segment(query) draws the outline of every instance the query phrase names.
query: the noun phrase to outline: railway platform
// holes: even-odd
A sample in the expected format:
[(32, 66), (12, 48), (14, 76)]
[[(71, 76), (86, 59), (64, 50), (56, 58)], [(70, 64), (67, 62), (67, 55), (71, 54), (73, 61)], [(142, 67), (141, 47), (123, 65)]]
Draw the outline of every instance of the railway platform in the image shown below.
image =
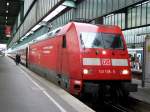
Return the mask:
[(94, 112), (94, 111), (66, 92), (60, 88), (54, 85), (48, 81), (38, 76), (24, 67), (20, 65), (15, 65), (15, 63), (9, 57), (5, 56), (0, 56), (0, 106), (0, 111), (3, 112)]
[(146, 87), (142, 87), (142, 81), (137, 79), (132, 79), (132, 82), (138, 84), (138, 91), (136, 92), (134, 92), (130, 94), (131, 96), (132, 97), (139, 100), (143, 102), (149, 103), (150, 105), (150, 95), (149, 97), (150, 93), (150, 83), (148, 83), (144, 86)]

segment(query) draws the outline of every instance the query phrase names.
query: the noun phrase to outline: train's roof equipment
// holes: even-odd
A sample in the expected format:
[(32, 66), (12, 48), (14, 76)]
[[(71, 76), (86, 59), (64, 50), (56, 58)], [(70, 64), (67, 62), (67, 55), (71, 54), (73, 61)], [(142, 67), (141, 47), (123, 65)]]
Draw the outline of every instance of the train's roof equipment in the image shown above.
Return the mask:
[[(116, 32), (117, 33), (121, 31), (119, 27), (110, 25), (96, 25), (84, 23), (74, 22), (69, 22), (69, 23), (63, 26), (53, 30), (34, 39), (29, 42), (24, 44), (20, 46), (25, 46), (23, 45), (27, 46), (25, 44), (29, 44), (36, 43), (36, 42), (50, 38), (54, 38), (52, 37), (59, 35), (64, 35), (69, 29), (73, 24), (77, 30), (82, 30), (85, 26), (85, 24), (87, 29), (91, 29), (92, 27), (94, 28), (98, 28), (99, 26), (99, 29), (103, 31), (107, 29), (108, 33), (110, 31)], [(14, 48), (18, 48), (17, 46)]]

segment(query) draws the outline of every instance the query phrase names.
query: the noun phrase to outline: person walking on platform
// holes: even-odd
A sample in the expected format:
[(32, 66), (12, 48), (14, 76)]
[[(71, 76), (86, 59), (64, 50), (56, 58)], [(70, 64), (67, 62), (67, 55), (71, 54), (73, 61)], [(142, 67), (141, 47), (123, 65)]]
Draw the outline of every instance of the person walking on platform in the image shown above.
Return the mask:
[(21, 61), (20, 56), (19, 54), (16, 54), (16, 60), (15, 58), (16, 64), (17, 66), (20, 62)]

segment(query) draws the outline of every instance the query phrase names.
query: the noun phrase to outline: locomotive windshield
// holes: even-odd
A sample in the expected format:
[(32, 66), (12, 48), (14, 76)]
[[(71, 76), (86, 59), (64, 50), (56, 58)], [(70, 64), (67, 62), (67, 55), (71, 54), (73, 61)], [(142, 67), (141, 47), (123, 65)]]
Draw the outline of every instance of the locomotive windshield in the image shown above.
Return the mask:
[(124, 48), (122, 38), (121, 40), (121, 35), (119, 34), (106, 33), (102, 33), (86, 32), (82, 32), (80, 36), (80, 39), (82, 47), (87, 48), (101, 48), (116, 49), (122, 49)]

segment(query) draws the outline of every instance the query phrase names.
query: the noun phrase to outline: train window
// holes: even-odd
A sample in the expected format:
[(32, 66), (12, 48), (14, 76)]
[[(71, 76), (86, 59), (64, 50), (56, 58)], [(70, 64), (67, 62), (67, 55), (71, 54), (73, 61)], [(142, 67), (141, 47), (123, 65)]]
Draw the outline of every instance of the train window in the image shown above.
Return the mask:
[(100, 33), (88, 32), (82, 32), (80, 36), (80, 39), (82, 47), (87, 48), (102, 48), (103, 47), (102, 38)]
[(67, 36), (63, 35), (62, 42), (62, 48), (66, 48), (67, 44), (66, 46), (66, 37)]
[(123, 42), (121, 38), (121, 35), (117, 34), (116, 34), (102, 33), (103, 43), (104, 41), (104, 47), (106, 48), (119, 49), (124, 49)]
[(82, 48), (108, 48), (117, 49), (121, 49), (125, 48), (123, 46), (123, 42), (121, 38), (121, 35), (117, 34), (107, 33), (102, 33), (98, 32), (100, 33), (92, 32), (82, 32), (80, 35), (80, 40)]
[(82, 38), (82, 35), (80, 33), (80, 41), (83, 49), (84, 48), (85, 48), (84, 42)]

